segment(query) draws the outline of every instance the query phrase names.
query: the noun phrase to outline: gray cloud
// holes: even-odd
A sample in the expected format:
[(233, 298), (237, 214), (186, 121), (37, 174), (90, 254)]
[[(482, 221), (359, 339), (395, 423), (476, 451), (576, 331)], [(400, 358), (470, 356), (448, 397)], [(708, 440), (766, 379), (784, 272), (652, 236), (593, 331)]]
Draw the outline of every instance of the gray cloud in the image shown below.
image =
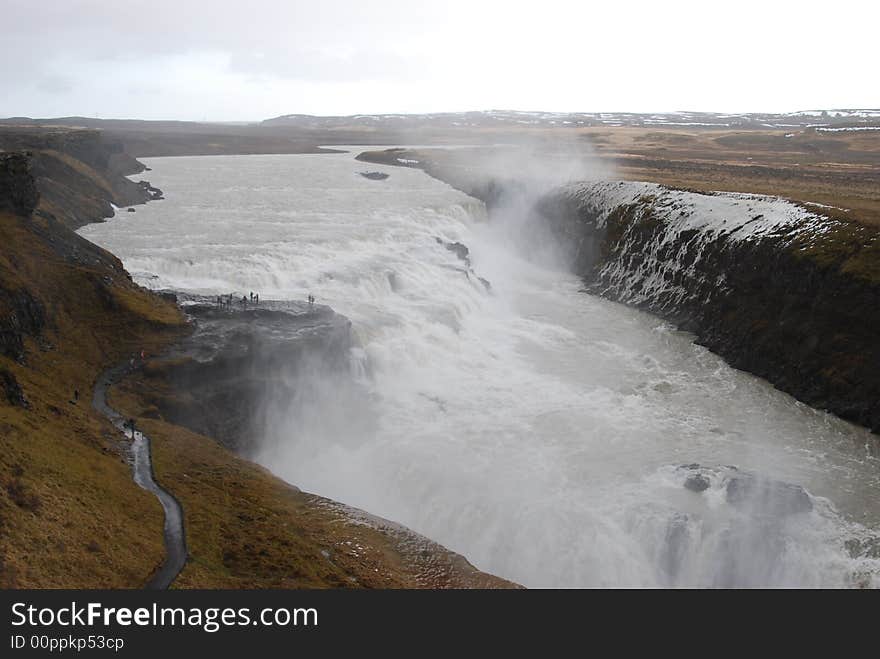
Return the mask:
[[(870, 81), (875, 57), (871, 46), (878, 10), (866, 1), (857, 22), (847, 12), (816, 15), (792, 0), (775, 3), (744, 0), (721, 20), (693, 0), (602, 4), (545, 0), (541, 3), (493, 0), (402, 1), (398, 0), (275, 0), (153, 0), (149, 3), (120, 0), (70, 0), (36, 3), (32, 0), (0, 0), (3, 34), (0, 44), (0, 74), (5, 88), (0, 100), (0, 115), (93, 114), (153, 118), (253, 119), (290, 112), (336, 113), (473, 109), (492, 107), (559, 110), (667, 110), (689, 108), (725, 110), (787, 110), (821, 106), (880, 105)], [(821, 57), (808, 35), (823, 34)]]

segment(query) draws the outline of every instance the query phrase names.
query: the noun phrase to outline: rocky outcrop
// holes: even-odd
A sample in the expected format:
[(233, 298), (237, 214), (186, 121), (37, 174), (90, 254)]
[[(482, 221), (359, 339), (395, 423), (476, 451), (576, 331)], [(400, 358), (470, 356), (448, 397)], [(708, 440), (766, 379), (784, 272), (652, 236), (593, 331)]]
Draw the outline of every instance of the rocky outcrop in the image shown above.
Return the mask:
[(5, 402), (13, 406), (28, 409), (30, 405), (23, 393), (20, 385), (14, 375), (6, 369), (0, 368), (0, 390), (4, 395)]
[(30, 154), (21, 152), (14, 152), (10, 153), (0, 153), (0, 209), (6, 209), (23, 216), (30, 215), (36, 207), (39, 201), (39, 195), (35, 181), (31, 171), (31, 161)]
[(24, 340), (27, 335), (35, 339), (41, 332), (46, 323), (46, 314), (43, 304), (28, 291), (22, 288), (14, 290), (8, 290), (0, 286), (0, 349), (0, 354), (20, 362), (25, 360), (25, 347)]
[[(147, 194), (149, 200), (160, 200), (164, 198), (162, 190), (151, 185), (146, 181), (139, 181), (137, 185), (142, 190)], [(135, 209), (130, 209), (128, 210), (132, 211)]]
[(337, 376), (348, 381), (348, 356), (351, 345), (350, 322), (327, 307), (295, 303), (263, 303), (257, 307), (243, 308), (239, 302), (221, 307), (207, 300), (186, 299), (186, 309), (193, 322), (194, 332), (164, 357), (144, 366), (144, 380), (152, 392), (149, 398), (156, 416), (217, 440), (226, 447), (244, 455), (253, 455), (259, 441), (266, 433), (267, 413), (276, 405), (286, 407), (296, 400), (300, 388), (308, 378)]

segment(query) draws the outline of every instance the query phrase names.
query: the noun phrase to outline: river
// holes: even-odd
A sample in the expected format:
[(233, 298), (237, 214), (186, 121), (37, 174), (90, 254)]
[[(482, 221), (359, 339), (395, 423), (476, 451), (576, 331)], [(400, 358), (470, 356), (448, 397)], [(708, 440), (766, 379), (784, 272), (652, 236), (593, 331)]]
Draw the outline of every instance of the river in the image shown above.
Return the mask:
[[(479, 568), (530, 586), (567, 587), (614, 586), (880, 586), (880, 472), (876, 437), (865, 430), (804, 405), (761, 380), (733, 368), (658, 318), (582, 292), (577, 278), (516, 248), (502, 217), (488, 219), (483, 204), (416, 170), (363, 165), (350, 154), (147, 158), (150, 179), (167, 197), (80, 230), (82, 235), (115, 253), (141, 285), (210, 294), (257, 291), (263, 299), (305, 299), (309, 293), (351, 320), (357, 345), (350, 358), (357, 394), (316, 378), (288, 408), (272, 410), (271, 430), (255, 459), (288, 482), (404, 524), (464, 555)], [(782, 514), (762, 498), (744, 506), (731, 503), (726, 483), (742, 472), (801, 486), (809, 493), (810, 510)], [(709, 487), (698, 493), (682, 487), (696, 462)], [(358, 174), (370, 168), (391, 173), (385, 181), (368, 180)], [(466, 244), (472, 270), (448, 244)]]

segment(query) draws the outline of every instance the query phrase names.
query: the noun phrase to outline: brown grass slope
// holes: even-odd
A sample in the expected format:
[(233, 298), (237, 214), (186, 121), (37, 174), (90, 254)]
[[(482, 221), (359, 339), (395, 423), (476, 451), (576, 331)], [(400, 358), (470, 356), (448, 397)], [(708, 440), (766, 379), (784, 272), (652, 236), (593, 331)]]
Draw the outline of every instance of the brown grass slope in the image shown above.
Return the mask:
[(600, 157), (611, 162), (623, 179), (648, 181), (703, 191), (746, 192), (779, 196), (805, 203), (819, 203), (839, 208), (856, 221), (873, 226), (880, 226), (880, 130), (860, 131), (822, 132), (813, 129), (717, 131), (693, 128), (661, 129), (620, 127), (612, 129), (594, 128), (581, 130), (579, 137), (590, 145)]

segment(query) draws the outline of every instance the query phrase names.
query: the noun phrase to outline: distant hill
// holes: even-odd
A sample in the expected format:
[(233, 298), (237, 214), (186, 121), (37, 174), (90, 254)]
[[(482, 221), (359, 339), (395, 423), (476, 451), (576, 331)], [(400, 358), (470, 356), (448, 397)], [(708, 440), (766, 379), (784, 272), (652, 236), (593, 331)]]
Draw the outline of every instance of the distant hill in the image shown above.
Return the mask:
[(681, 127), (731, 129), (758, 129), (880, 127), (880, 109), (833, 109), (795, 112), (782, 114), (754, 113), (736, 114), (707, 112), (630, 113), (624, 112), (572, 113), (496, 110), (454, 113), (353, 115), (349, 116), (317, 116), (297, 114), (285, 115), (263, 121), (261, 126), (276, 127), (293, 127), (309, 130), (351, 129), (358, 126), (370, 129), (382, 128), (392, 130), (426, 128), (461, 129), (515, 127), (586, 127), (609, 126), (656, 127), (660, 128)]
[(123, 144), (125, 152), (135, 158), (143, 157), (279, 153), (313, 153), (322, 152), (312, 136), (304, 136), (302, 130), (279, 127), (265, 127), (260, 124), (205, 123), (181, 121), (162, 121), (99, 119), (80, 117), (40, 118), (17, 117), (0, 120), (0, 133), (14, 129), (46, 129), (51, 132), (70, 128), (100, 130), (108, 139)]

